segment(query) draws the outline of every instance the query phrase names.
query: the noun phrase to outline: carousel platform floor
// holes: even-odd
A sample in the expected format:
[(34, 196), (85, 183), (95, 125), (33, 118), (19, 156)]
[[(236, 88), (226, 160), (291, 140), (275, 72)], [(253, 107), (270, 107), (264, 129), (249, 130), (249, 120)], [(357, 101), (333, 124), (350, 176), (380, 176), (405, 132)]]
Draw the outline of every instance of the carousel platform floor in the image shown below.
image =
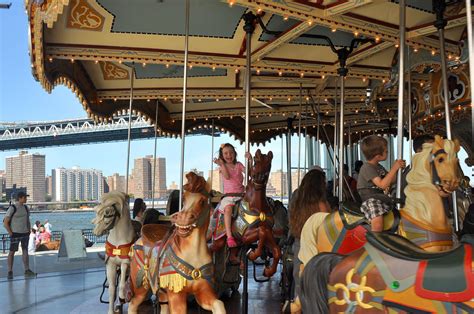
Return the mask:
[[(100, 303), (99, 296), (102, 290), (102, 284), (105, 278), (105, 269), (97, 259), (97, 252), (89, 252), (87, 259), (70, 263), (57, 261), (57, 255), (52, 252), (37, 254), (33, 259), (32, 268), (39, 273), (36, 279), (25, 279), (21, 273), (23, 269), (20, 255), (16, 256), (14, 265), (15, 275), (13, 280), (6, 280), (6, 256), (0, 256), (0, 313), (107, 313), (107, 304)], [(268, 283), (256, 283), (253, 279), (249, 279), (249, 313), (281, 313), (279, 282), (280, 276), (278, 272)], [(241, 300), (242, 284), (239, 291), (221, 298), (225, 304), (227, 312), (233, 314), (241, 313)], [(195, 304), (189, 303), (188, 313), (210, 313), (200, 308)], [(140, 313), (153, 313), (151, 305), (145, 303), (140, 309)], [(248, 275), (251, 276), (251, 268)]]

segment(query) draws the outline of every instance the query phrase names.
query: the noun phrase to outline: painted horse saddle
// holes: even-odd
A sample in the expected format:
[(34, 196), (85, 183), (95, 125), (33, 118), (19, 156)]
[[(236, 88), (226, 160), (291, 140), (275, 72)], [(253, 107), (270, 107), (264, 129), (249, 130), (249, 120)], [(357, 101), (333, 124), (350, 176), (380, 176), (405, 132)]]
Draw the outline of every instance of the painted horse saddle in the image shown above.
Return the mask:
[[(474, 296), (474, 275), (472, 266), (474, 261), (472, 251), (473, 250), (474, 238), (466, 238), (465, 242), (461, 245), (451, 250), (443, 252), (435, 253), (426, 251), (417, 246), (412, 242), (405, 238), (395, 234), (377, 233), (367, 232), (366, 237), (369, 245), (365, 247), (372, 257), (376, 256), (369, 246), (373, 247), (384, 254), (408, 263), (404, 266), (413, 276), (416, 295), (423, 298), (445, 302), (463, 302), (471, 300)], [(387, 258), (378, 259), (378, 258), (373, 259), (379, 270), (386, 268), (382, 261)], [(393, 286), (393, 282), (386, 282), (388, 286)]]

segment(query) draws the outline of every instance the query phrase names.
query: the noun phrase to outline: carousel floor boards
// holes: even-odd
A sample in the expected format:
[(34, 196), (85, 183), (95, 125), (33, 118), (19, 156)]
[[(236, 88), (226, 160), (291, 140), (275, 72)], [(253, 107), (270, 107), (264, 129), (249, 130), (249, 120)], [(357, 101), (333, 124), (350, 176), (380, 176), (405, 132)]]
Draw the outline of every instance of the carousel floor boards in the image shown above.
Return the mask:
[[(76, 314), (85, 313), (107, 313), (107, 304), (99, 303), (99, 296), (102, 290), (102, 283), (105, 277), (104, 267), (87, 269), (83, 271), (71, 271), (39, 274), (37, 279), (24, 279), (22, 275), (9, 282), (5, 277), (0, 278), (0, 313), (49, 313), (72, 313)], [(249, 280), (249, 313), (280, 313), (279, 284), (280, 275), (277, 273), (268, 283), (256, 283), (253, 279)], [(239, 291), (230, 296), (225, 296), (221, 299), (225, 304), (227, 313), (234, 314), (241, 313), (241, 297)], [(187, 313), (211, 313), (201, 309), (196, 305), (190, 302)], [(145, 303), (140, 308), (140, 313), (152, 313), (152, 306)], [(252, 271), (249, 267), (249, 276)], [(240, 292), (243, 290), (241, 285)]]

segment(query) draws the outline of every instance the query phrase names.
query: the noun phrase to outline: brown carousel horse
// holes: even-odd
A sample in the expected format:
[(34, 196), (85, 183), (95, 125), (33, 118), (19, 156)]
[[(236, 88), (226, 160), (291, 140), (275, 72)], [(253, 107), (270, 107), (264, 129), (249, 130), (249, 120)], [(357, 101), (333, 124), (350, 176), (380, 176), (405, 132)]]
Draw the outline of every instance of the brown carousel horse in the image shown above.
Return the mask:
[[(407, 177), (408, 186), (405, 190), (406, 198), (405, 206), (400, 211), (401, 218), (396, 217), (397, 211), (389, 212), (384, 220), (385, 230), (394, 231), (412, 241), (425, 250), (434, 252), (446, 250), (452, 247), (453, 232), (445, 213), (443, 198), (448, 196), (457, 189), (459, 183), (458, 160), (456, 155), (460, 147), (458, 141), (444, 140), (436, 135), (434, 144), (423, 144), (423, 151), (414, 155), (411, 170)], [(361, 213), (348, 211), (347, 208), (341, 208), (338, 212), (328, 215), (319, 226), (314, 226), (313, 230), (317, 230), (316, 246), (317, 252), (336, 252), (342, 254), (347, 254), (363, 246), (365, 242), (366, 221)]]
[(186, 175), (188, 183), (184, 186), (183, 209), (171, 217), (174, 228), (167, 232), (167, 227), (162, 225), (145, 225), (142, 230), (142, 237), (133, 247), (131, 267), (130, 285), (132, 298), (129, 305), (129, 313), (136, 313), (139, 306), (149, 293), (150, 289), (154, 294), (158, 294), (160, 301), (167, 299), (172, 313), (187, 313), (187, 294), (193, 294), (200, 306), (215, 313), (225, 313), (224, 304), (218, 299), (213, 289), (213, 268), (212, 259), (206, 241), (206, 234), (210, 220), (209, 187), (204, 178), (192, 172)]
[(367, 235), (368, 242), (360, 249), (347, 256), (331, 253), (322, 253), (314, 257), (307, 263), (303, 273), (301, 288), (301, 300), (303, 313), (452, 313), (474, 313), (474, 257), (473, 253), (474, 243), (474, 235), (464, 236), (461, 245), (452, 250), (443, 252), (427, 252), (408, 240), (398, 235), (385, 233), (369, 233)]
[[(271, 277), (276, 271), (281, 255), (281, 251), (275, 239), (275, 230), (272, 229), (275, 222), (275, 217), (271, 207), (266, 197), (266, 186), (270, 172), (273, 155), (271, 151), (267, 154), (262, 154), (259, 148), (253, 158), (254, 162), (249, 172), (251, 177), (248, 182), (245, 193), (242, 200), (236, 204), (237, 217), (233, 220), (232, 229), (233, 233), (242, 245), (249, 245), (257, 242), (257, 248), (249, 254), (249, 258), (253, 261), (262, 255), (264, 247), (267, 247), (273, 255), (273, 260), (271, 264), (264, 269), (264, 276)], [(221, 234), (224, 230), (222, 221), (218, 225), (213, 233), (214, 238), (211, 246), (211, 250), (216, 252), (224, 248), (226, 241), (226, 236)], [(284, 232), (282, 228), (281, 232)]]

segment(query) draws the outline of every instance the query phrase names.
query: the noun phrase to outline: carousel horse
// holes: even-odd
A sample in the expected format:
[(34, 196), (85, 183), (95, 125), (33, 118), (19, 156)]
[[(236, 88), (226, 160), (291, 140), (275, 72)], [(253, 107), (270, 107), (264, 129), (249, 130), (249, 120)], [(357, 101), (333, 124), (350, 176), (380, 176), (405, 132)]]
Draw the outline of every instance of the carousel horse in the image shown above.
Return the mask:
[[(450, 249), (453, 244), (453, 231), (446, 216), (442, 197), (448, 197), (459, 186), (458, 170), (458, 160), (456, 155), (460, 147), (458, 141), (444, 140), (436, 135), (434, 144), (423, 144), (423, 151), (414, 155), (411, 170), (407, 177), (408, 185), (405, 190), (406, 198), (405, 206), (399, 212), (395, 210), (389, 212), (384, 218), (384, 230), (394, 231), (412, 241), (425, 250), (435, 252)], [(316, 245), (317, 252), (336, 252), (342, 254), (347, 254), (363, 246), (366, 242), (365, 237), (368, 225), (366, 220), (360, 212), (349, 210), (343, 206), (339, 211), (326, 216), (320, 225), (313, 228), (317, 230)]]
[(107, 281), (109, 285), (109, 313), (114, 313), (114, 308), (116, 289), (116, 283), (117, 269), (120, 268), (120, 280), (118, 288), (118, 294), (121, 306), (125, 301), (125, 284), (130, 262), (130, 251), (135, 239), (135, 232), (132, 225), (128, 200), (129, 200), (125, 193), (117, 191), (113, 191), (103, 195), (101, 202), (95, 209), (96, 215), (92, 222), (95, 226), (93, 231), (95, 235), (101, 236), (109, 232), (105, 246), (106, 256), (105, 261), (106, 265)]
[(302, 276), (301, 293), (302, 308), (304, 313), (454, 313), (474, 313), (474, 257), (473, 253), (474, 243), (474, 235), (463, 236), (460, 246), (448, 251), (434, 253), (425, 251), (412, 242), (396, 234), (367, 232), (367, 244), (360, 249), (346, 256), (333, 253), (322, 253), (312, 258), (306, 265)]
[(210, 222), (209, 186), (202, 177), (191, 172), (186, 175), (188, 182), (184, 187), (183, 204), (183, 210), (173, 215), (171, 220), (174, 228), (163, 225), (145, 225), (142, 229), (142, 236), (133, 247), (132, 253), (131, 272), (129, 281), (131, 290), (131, 300), (129, 306), (129, 313), (137, 313), (138, 307), (150, 292), (157, 294), (160, 301), (167, 300), (172, 313), (187, 313), (187, 294), (193, 294), (200, 306), (215, 313), (225, 313), (224, 303), (218, 300), (213, 288), (213, 281), (214, 277), (212, 259), (206, 240), (206, 233)]
[[(257, 150), (254, 159), (254, 163), (249, 172), (251, 177), (248, 182), (245, 193), (242, 200), (235, 205), (234, 210), (236, 217), (233, 221), (232, 226), (232, 230), (234, 235), (239, 242), (244, 245), (249, 245), (257, 242), (257, 248), (249, 254), (249, 258), (253, 261), (262, 255), (264, 247), (268, 248), (273, 257), (272, 263), (264, 269), (264, 276), (271, 277), (276, 271), (281, 255), (281, 251), (275, 239), (277, 234), (283, 236), (284, 230), (272, 230), (275, 223), (275, 215), (266, 197), (266, 186), (270, 172), (273, 155), (271, 151), (267, 154), (262, 154), (260, 150)], [(222, 214), (221, 219), (217, 218), (217, 225), (213, 232), (213, 242), (210, 249), (214, 252), (217, 252), (225, 247), (226, 239)]]

